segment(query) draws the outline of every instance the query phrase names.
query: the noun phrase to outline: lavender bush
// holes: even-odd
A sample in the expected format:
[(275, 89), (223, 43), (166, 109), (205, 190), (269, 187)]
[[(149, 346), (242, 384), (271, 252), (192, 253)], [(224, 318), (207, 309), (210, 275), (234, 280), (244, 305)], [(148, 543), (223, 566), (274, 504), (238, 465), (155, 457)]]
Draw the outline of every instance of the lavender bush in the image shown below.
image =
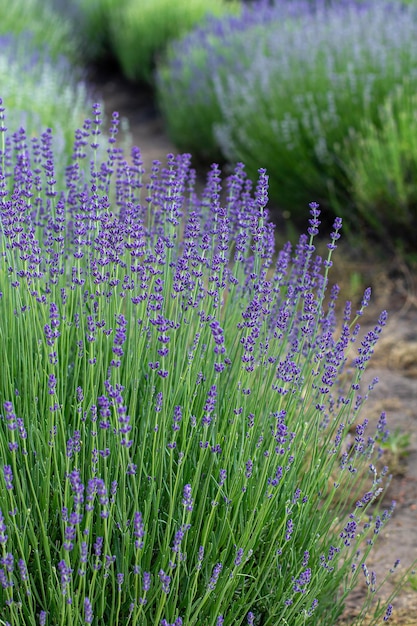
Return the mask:
[(19, 36), (25, 44), (32, 43), (35, 50), (47, 47), (50, 55), (54, 60), (62, 56), (68, 57), (74, 61), (78, 58), (77, 44), (72, 35), (72, 26), (70, 20), (58, 12), (50, 0), (12, 0), (0, 0), (0, 35), (10, 35)]
[(216, 92), (216, 84), (221, 88), (226, 84), (228, 74), (243, 77), (249, 63), (247, 38), (250, 33), (252, 45), (259, 46), (265, 36), (265, 31), (272, 22), (274, 11), (265, 0), (261, 10), (253, 10), (247, 7), (243, 8), (240, 16), (224, 16), (220, 18), (210, 18), (202, 25), (193, 29), (188, 35), (177, 41), (172, 42), (167, 51), (166, 62), (159, 63), (155, 78), (157, 99), (166, 123), (168, 134), (179, 149), (192, 151), (193, 155), (208, 161), (214, 158), (222, 158), (218, 142), (214, 134), (214, 127), (222, 118), (221, 108)]
[[(269, 164), (271, 197), (294, 218), (298, 217), (309, 198), (315, 197), (328, 208), (351, 214), (348, 177), (343, 166), (347, 140), (352, 129), (358, 129), (365, 122), (379, 124), (379, 106), (392, 91), (406, 79), (415, 89), (417, 62), (415, 31), (417, 17), (415, 8), (396, 3), (373, 0), (365, 3), (348, 0), (327, 5), (323, 2), (287, 1), (273, 3), (260, 2), (247, 9), (233, 25), (234, 37), (229, 36), (228, 27), (213, 21), (203, 34), (193, 34), (172, 48), (167, 66), (161, 69), (158, 80), (162, 108), (174, 138), (183, 135), (183, 145), (201, 130), (202, 111), (206, 112), (208, 102), (212, 112), (209, 118), (211, 141), (202, 141), (202, 150), (217, 144), (229, 162), (244, 161), (251, 177), (255, 178), (260, 160)], [(231, 45), (226, 54), (222, 51), (230, 41)], [(173, 103), (168, 115), (168, 101)]]
[(73, 30), (81, 34), (80, 43), (84, 57), (89, 61), (96, 61), (105, 60), (112, 56), (111, 31), (111, 25), (112, 17), (123, 2), (120, 0), (73, 0), (72, 4), (73, 16)]
[(335, 624), (346, 598), (363, 577), (369, 587), (355, 623), (380, 623), (391, 615), (392, 604), (375, 605), (382, 581), (366, 568), (367, 558), (394, 508), (380, 509), (387, 473), (378, 451), (388, 432), (384, 413), (374, 431), (360, 414), (370, 390), (360, 382), (386, 320), (386, 312), (353, 350), (359, 335), (358, 321), (369, 301), (368, 289), (358, 313), (347, 302), (339, 325), (335, 315), (338, 287), (328, 288), (328, 275), (342, 222), (336, 219), (325, 260), (315, 255), (314, 241), (320, 224), (318, 206), (312, 202), (308, 234), (301, 237), (297, 246), (274, 251), (274, 225), (267, 219), (268, 177), (262, 169), (254, 193), (241, 164), (226, 182), (227, 200), (220, 202), (220, 170), (213, 164), (202, 197), (196, 197), (189, 155), (168, 156), (166, 167), (155, 161), (148, 184), (144, 184), (140, 151), (135, 147), (128, 161), (115, 143), (119, 117), (114, 113), (105, 161), (98, 158), (101, 121), (99, 106), (76, 137), (73, 155), (61, 187), (48, 134), (31, 139), (22, 131), (11, 136), (5, 131), (5, 112), (0, 100), (0, 209), (1, 227), (0, 303), (2, 367), (0, 382), (0, 621), (9, 625), (105, 624), (120, 625)]
[(77, 70), (73, 68), (67, 59), (63, 58), (53, 61), (47, 50), (32, 51), (32, 42), (26, 38), (25, 43), (10, 35), (0, 37), (0, 83), (5, 104), (9, 107), (8, 125), (10, 133), (18, 131), (21, 127), (25, 128), (29, 137), (36, 135), (40, 127), (48, 127), (52, 129), (55, 150), (60, 159), (59, 172), (64, 177), (64, 168), (72, 153), (74, 132), (83, 123), (86, 108), (90, 106), (91, 100), (88, 95), (86, 85), (79, 78)]
[(350, 140), (344, 163), (351, 187), (350, 192), (363, 221), (384, 241), (394, 243), (397, 249), (402, 248), (404, 252), (415, 250), (417, 242), (416, 233), (417, 203), (417, 128), (416, 109), (417, 101), (414, 89), (405, 83), (400, 86), (381, 104), (378, 125), (368, 122), (363, 123), (354, 140)]
[(134, 0), (100, 0), (93, 2), (89, 0), (76, 0), (82, 16), (85, 30), (91, 43), (90, 54), (97, 58), (110, 53), (116, 60), (125, 76), (131, 80), (152, 83), (155, 62), (164, 52), (169, 42), (188, 32), (208, 15), (223, 15), (230, 12), (237, 13), (240, 5), (235, 1), (226, 3), (225, 0), (212, 0), (208, 3), (204, 0), (143, 0), (139, 3)]

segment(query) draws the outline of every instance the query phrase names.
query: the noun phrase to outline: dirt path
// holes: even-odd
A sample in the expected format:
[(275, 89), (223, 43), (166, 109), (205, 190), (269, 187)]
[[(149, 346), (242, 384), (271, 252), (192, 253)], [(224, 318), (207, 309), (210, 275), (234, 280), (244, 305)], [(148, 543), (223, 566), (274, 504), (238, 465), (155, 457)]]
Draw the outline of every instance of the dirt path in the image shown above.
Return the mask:
[[(392, 500), (396, 500), (396, 510), (384, 534), (372, 554), (372, 558), (367, 564), (369, 570), (375, 570), (380, 581), (389, 570), (397, 558), (401, 563), (392, 581), (397, 581), (410, 564), (417, 559), (417, 309), (414, 307), (407, 312), (393, 311), (371, 361), (365, 379), (368, 383), (376, 376), (379, 380), (371, 395), (363, 415), (374, 422), (378, 419), (382, 411), (386, 411), (388, 424), (392, 437), (392, 443), (387, 453), (387, 462), (393, 475), (386, 499), (388, 503)], [(391, 623), (408, 625), (417, 624), (417, 575), (412, 577), (413, 585), (407, 584), (400, 595), (394, 600), (395, 611)], [(386, 596), (392, 589), (392, 584), (388, 581), (385, 591)]]
[[(392, 458), (394, 474), (386, 499), (396, 500), (397, 506), (393, 517), (367, 565), (369, 570), (375, 570), (378, 580), (382, 580), (397, 558), (402, 561), (396, 572), (396, 581), (417, 556), (417, 306), (412, 277), (408, 277), (408, 286), (402, 279), (400, 292), (394, 282), (378, 280), (374, 290), (379, 310), (386, 307), (391, 315), (366, 375), (366, 380), (370, 382), (376, 375), (379, 380), (363, 413), (367, 418), (377, 420), (382, 410), (387, 412), (388, 424), (391, 432), (398, 432), (393, 441), (398, 443), (398, 449), (392, 444)], [(154, 159), (164, 160), (167, 154), (176, 150), (165, 134), (162, 122), (148, 90), (131, 85), (116, 75), (102, 76), (95, 77), (95, 87), (98, 95), (104, 100), (107, 120), (115, 110), (128, 119), (133, 143), (141, 149), (145, 167), (148, 171)], [(407, 584), (394, 603), (394, 613), (389, 623), (405, 626), (417, 625), (417, 574), (413, 586)], [(366, 589), (365, 582), (348, 601), (345, 614), (345, 624), (351, 624), (361, 595)], [(400, 440), (403, 434), (410, 434), (404, 451)], [(378, 312), (368, 316), (369, 322), (377, 319)], [(388, 595), (392, 588), (392, 584), (387, 584), (385, 594)], [(373, 275), (374, 269), (368, 267), (366, 273)], [(405, 451), (407, 455), (402, 457), (400, 453)]]

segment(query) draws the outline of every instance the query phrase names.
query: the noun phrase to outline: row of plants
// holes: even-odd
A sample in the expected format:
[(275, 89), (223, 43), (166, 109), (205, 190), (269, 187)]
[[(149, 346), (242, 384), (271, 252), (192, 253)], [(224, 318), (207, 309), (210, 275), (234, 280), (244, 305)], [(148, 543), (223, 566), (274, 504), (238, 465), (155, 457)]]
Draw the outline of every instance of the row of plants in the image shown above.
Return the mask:
[(208, 15), (216, 16), (240, 12), (240, 3), (236, 0), (231, 1), (223, 0), (179, 0), (174, 2), (168, 0), (96, 0), (71, 0), (78, 10), (77, 28), (81, 27), (81, 34), (87, 59), (97, 62), (114, 59), (125, 76), (131, 80), (153, 84), (153, 74), (155, 67), (170, 41), (178, 38), (188, 32)]
[(272, 200), (297, 223), (303, 220), (303, 208), (312, 197), (320, 200), (328, 215), (342, 214), (354, 231), (364, 227), (381, 239), (406, 245), (412, 250), (416, 245), (416, 174), (417, 170), (415, 96), (417, 73), (417, 49), (415, 37), (417, 10), (415, 5), (381, 0), (317, 2), (287, 0), (283, 2), (256, 2), (237, 16), (210, 20), (170, 47), (167, 58), (157, 71), (157, 97), (171, 137), (181, 150), (189, 150), (206, 161), (222, 158), (230, 163), (245, 162), (250, 176), (254, 178), (260, 162), (268, 164)]
[[(197, 197), (189, 155), (168, 155), (166, 167), (156, 162), (145, 185), (139, 149), (134, 148), (127, 159), (116, 143), (118, 116), (114, 114), (108, 140), (103, 139), (100, 106), (77, 134), (71, 162), (62, 173), (48, 132), (31, 139), (23, 132), (7, 132), (7, 111), (0, 100), (0, 337), (3, 362), (0, 383), (0, 622), (12, 626), (139, 625), (335, 625), (350, 594), (362, 580), (368, 588), (351, 623), (376, 625), (390, 620), (393, 597), (380, 601), (383, 583), (366, 563), (394, 509), (383, 500), (389, 477), (382, 450), (388, 434), (385, 413), (372, 429), (362, 411), (377, 380), (365, 385), (363, 375), (386, 321), (386, 312), (360, 340), (359, 321), (370, 300), (368, 289), (357, 312), (348, 301), (339, 321), (335, 314), (339, 288), (328, 288), (333, 254), (340, 236), (341, 220), (336, 218), (325, 259), (314, 252), (320, 224), (320, 208), (313, 202), (307, 232), (294, 247), (275, 248), (274, 226), (268, 217), (268, 176), (262, 168), (255, 189), (240, 164), (226, 182), (227, 200), (222, 204), (220, 168), (212, 165), (204, 192)], [(399, 566), (393, 555), (392, 574)]]
[[(88, 99), (74, 72), (74, 63), (116, 59), (127, 78), (155, 84), (157, 98), (169, 134), (180, 151), (189, 151), (203, 163), (244, 161), (249, 175), (254, 181), (259, 164), (268, 163), (271, 198), (277, 208), (298, 227), (303, 222), (304, 207), (312, 197), (320, 201), (328, 220), (335, 214), (342, 215), (352, 232), (367, 230), (371, 235), (409, 252), (415, 248), (415, 221), (417, 194), (416, 117), (414, 113), (417, 52), (414, 33), (417, 17), (415, 2), (367, 0), (285, 0), (281, 3), (263, 0), (247, 3), (195, 0), (191, 3), (159, 1), (74, 0), (70, 3), (19, 0), (12, 8), (0, 7), (5, 16), (0, 31), (7, 34), (8, 41), (2, 40), (0, 63), (4, 99), (16, 116), (15, 128), (23, 119), (28, 131), (38, 123), (53, 127), (68, 147)], [(31, 43), (23, 45), (21, 33), (31, 29)], [(56, 65), (57, 55), (66, 57), (67, 69)], [(31, 98), (31, 113), (24, 112), (26, 98)]]
[(84, 121), (86, 111), (91, 107), (92, 103), (80, 64), (82, 59), (78, 51), (77, 41), (73, 34), (73, 23), (56, 10), (48, 1), (34, 0), (18, 0), (12, 3), (0, 0), (0, 76), (1, 96), (9, 109), (8, 126), (11, 132), (18, 131), (20, 127), (24, 127), (29, 137), (39, 134), (42, 129), (51, 128), (57, 156), (61, 161), (63, 171), (71, 156), (75, 132)]
[(415, 247), (416, 171), (414, 96), (417, 48), (413, 36), (417, 15), (415, 1), (363, 0), (299, 0), (238, 2), (194, 0), (190, 2), (116, 0), (74, 0), (68, 4), (54, 0), (55, 7), (68, 16), (67, 25), (72, 23), (85, 62), (115, 61), (128, 79), (152, 84), (169, 133), (180, 151), (188, 150), (203, 163), (244, 161), (253, 181), (260, 163), (268, 162), (273, 204), (297, 226), (303, 222), (303, 208), (312, 197), (320, 201), (328, 220), (335, 214), (342, 215), (352, 232), (366, 231), (391, 245), (409, 252)]

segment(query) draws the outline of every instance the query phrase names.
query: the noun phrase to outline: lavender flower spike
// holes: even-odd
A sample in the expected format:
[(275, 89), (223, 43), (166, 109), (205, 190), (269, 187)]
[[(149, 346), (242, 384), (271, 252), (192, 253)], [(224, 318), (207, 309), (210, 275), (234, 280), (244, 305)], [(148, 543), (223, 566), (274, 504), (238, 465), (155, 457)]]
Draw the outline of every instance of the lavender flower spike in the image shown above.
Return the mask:
[(84, 618), (85, 624), (92, 624), (93, 620), (93, 612), (91, 603), (88, 597), (85, 597), (84, 602)]
[(192, 485), (188, 484), (184, 486), (183, 494), (183, 498), (182, 503), (185, 507), (187, 511), (191, 512), (193, 510), (193, 506), (194, 502), (192, 498), (192, 493), (191, 486)]
[(4, 517), (2, 512), (0, 508), (0, 544), (1, 544), (5, 545), (8, 539), (8, 535), (6, 533), (7, 528), (4, 521)]
[(213, 569), (212, 575), (208, 584), (208, 589), (212, 591), (214, 590), (216, 586), (221, 572), (223, 567), (222, 563), (217, 563)]

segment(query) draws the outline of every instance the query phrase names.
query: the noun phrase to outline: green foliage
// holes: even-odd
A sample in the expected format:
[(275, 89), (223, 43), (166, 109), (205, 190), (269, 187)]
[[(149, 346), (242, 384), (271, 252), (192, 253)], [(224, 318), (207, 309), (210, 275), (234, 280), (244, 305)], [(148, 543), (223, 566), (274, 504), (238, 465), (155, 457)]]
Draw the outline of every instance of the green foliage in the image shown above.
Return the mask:
[[(244, 162), (251, 178), (255, 180), (259, 162), (268, 164), (271, 197), (278, 208), (285, 210), (297, 224), (303, 219), (301, 208), (314, 198), (323, 206), (328, 217), (337, 211), (353, 229), (358, 226), (355, 198), (360, 198), (361, 175), (366, 182), (364, 193), (371, 203), (372, 174), (366, 179), (366, 164), (359, 171), (353, 199), (350, 176), (355, 164), (347, 170), (346, 159), (351, 164), (349, 137), (359, 137), (365, 125), (380, 127), (380, 106), (405, 79), (410, 80), (410, 90), (414, 89), (417, 60), (415, 29), (417, 22), (415, 10), (388, 2), (368, 3), (333, 3), (326, 9), (314, 9), (315, 3), (276, 2), (275, 6), (255, 5), (254, 16), (242, 15), (239, 25), (217, 20), (173, 45), (158, 76), (158, 96), (170, 135), (179, 146), (207, 159), (217, 158), (220, 150), (229, 163)], [(401, 183), (397, 173), (393, 174), (395, 181), (392, 198), (398, 190), (400, 198), (413, 193), (412, 136), (409, 141), (408, 163)], [(371, 170), (379, 167), (370, 153)], [(403, 206), (393, 220), (400, 224)], [(379, 221), (379, 213), (374, 211), (373, 222)], [(389, 211), (388, 206), (383, 214), (383, 222)], [(379, 169), (379, 180), (385, 170)], [(410, 230), (413, 222), (407, 218)]]
[(366, 120), (347, 142), (344, 163), (351, 187), (350, 192), (356, 207), (370, 231), (386, 241), (396, 242), (399, 238), (406, 247), (416, 248), (417, 242), (417, 98), (411, 84), (407, 82), (394, 90), (381, 106), (377, 123)]
[(384, 453), (383, 459), (389, 466), (392, 472), (396, 474), (401, 474), (404, 469), (404, 460), (408, 455), (410, 451), (411, 435), (410, 433), (404, 432), (398, 428), (389, 433), (387, 437), (381, 442), (380, 446)]
[(249, 62), (247, 58), (247, 37), (257, 46), (264, 36), (267, 28), (265, 25), (254, 25), (250, 32), (233, 29), (233, 21), (226, 18), (221, 21), (212, 21), (213, 28), (199, 28), (181, 41), (174, 42), (168, 47), (166, 56), (163, 62), (159, 64), (156, 76), (156, 89), (158, 104), (163, 115), (170, 138), (181, 151), (190, 151), (196, 157), (208, 163), (224, 159), (213, 129), (222, 120), (222, 111), (218, 96), (226, 83), (228, 75), (242, 76)]
[(106, 60), (113, 55), (111, 34), (112, 30), (111, 23), (115, 14), (125, 6), (129, 0), (73, 0), (79, 12), (75, 22), (73, 24), (73, 29), (79, 31), (83, 54), (88, 61), (95, 61)]
[(90, 42), (89, 55), (97, 59), (110, 55), (116, 59), (126, 77), (134, 81), (152, 83), (155, 64), (164, 53), (169, 42), (185, 34), (209, 15), (220, 15), (237, 11), (240, 5), (236, 2), (225, 2), (225, 0), (186, 0), (142, 0), (138, 2), (134, 0), (76, 0), (82, 13), (85, 32)]
[(152, 83), (155, 63), (161, 58), (169, 42), (185, 34), (198, 24), (209, 15), (219, 16), (237, 9), (238, 3), (226, 3), (222, 0), (175, 0), (143, 0), (139, 3), (131, 0), (126, 5), (123, 10), (118, 13), (112, 23), (112, 38), (115, 54), (125, 75), (132, 80), (138, 80)]
[(35, 49), (47, 48), (52, 58), (56, 59), (60, 56), (65, 56), (74, 60), (78, 59), (78, 53), (76, 43), (72, 35), (72, 25), (69, 19), (65, 18), (54, 9), (49, 0), (6, 0), (0, 0), (0, 35), (10, 34), (15, 36), (19, 35), (26, 40), (28, 36), (33, 43)]
[(1, 94), (8, 111), (6, 122), (9, 132), (16, 132), (22, 127), (26, 128), (29, 139), (38, 134), (40, 129), (52, 128), (54, 137), (54, 146), (60, 159), (61, 169), (60, 174), (63, 174), (64, 164), (68, 163), (71, 157), (75, 130), (82, 124), (89, 101), (85, 84), (77, 80), (77, 74), (64, 58), (54, 61), (45, 53), (31, 51), (30, 42), (26, 45), (10, 37), (3, 40), (0, 55), (0, 76)]

